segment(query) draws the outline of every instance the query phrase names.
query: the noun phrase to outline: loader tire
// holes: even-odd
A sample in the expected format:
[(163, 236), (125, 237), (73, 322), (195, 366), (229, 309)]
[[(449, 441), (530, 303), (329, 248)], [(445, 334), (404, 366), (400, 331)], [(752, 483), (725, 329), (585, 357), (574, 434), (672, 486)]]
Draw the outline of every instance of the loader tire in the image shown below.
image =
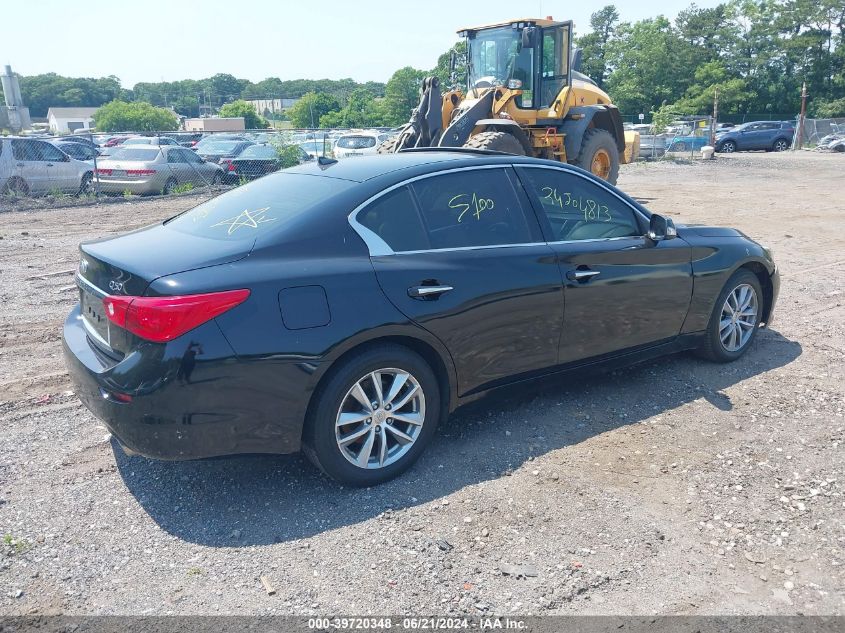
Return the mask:
[(469, 138), (466, 142), (463, 147), (468, 148), (500, 152), (517, 155), (525, 155), (525, 151), (521, 143), (511, 134), (504, 132), (499, 132), (492, 131), (488, 132), (483, 132)]
[(398, 144), (400, 139), (400, 135), (398, 135), (381, 143), (376, 150), (378, 154), (391, 154), (396, 153)]
[(573, 164), (586, 170), (614, 185), (616, 184), (618, 178), (620, 161), (619, 154), (616, 142), (611, 134), (605, 130), (595, 128), (591, 128), (584, 133), (579, 154)]

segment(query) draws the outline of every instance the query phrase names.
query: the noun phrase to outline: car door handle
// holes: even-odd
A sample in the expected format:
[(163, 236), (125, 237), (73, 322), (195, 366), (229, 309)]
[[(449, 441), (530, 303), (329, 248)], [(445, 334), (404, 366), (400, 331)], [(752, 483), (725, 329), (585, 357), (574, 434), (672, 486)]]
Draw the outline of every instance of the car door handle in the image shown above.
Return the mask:
[(408, 288), (408, 295), (413, 298), (422, 299), (431, 298), (435, 298), (444, 293), (455, 289), (451, 286), (447, 285), (434, 285), (430, 286), (416, 286)]
[(582, 270), (571, 270), (566, 273), (566, 276), (570, 281), (585, 282), (600, 274), (600, 271)]

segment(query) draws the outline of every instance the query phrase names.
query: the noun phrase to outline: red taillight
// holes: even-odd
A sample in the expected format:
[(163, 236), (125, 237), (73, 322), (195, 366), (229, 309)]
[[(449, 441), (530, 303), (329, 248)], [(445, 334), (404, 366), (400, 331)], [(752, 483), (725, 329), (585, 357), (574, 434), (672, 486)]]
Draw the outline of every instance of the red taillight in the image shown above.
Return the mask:
[(250, 294), (250, 290), (242, 289), (213, 293), (190, 295), (151, 297), (119, 296), (108, 296), (103, 299), (103, 303), (107, 317), (115, 324), (146, 340), (161, 343), (172, 340), (242, 303)]
[(101, 169), (97, 168), (96, 173), (99, 175), (103, 175), (108, 176), (112, 175), (112, 169)]
[(234, 163), (230, 162), (229, 162), (227, 170), (230, 172), (232, 172), (236, 171), (236, 167)]
[(133, 169), (135, 170), (129, 169), (131, 170), (126, 170), (126, 174), (135, 176), (146, 175), (152, 175), (156, 173), (156, 170), (152, 169)]

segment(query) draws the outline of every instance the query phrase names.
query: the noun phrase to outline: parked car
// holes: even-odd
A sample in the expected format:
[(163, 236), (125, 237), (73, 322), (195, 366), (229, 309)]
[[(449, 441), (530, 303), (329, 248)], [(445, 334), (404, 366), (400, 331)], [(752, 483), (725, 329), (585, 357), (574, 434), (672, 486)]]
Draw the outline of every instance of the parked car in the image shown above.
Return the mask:
[(97, 143), (87, 134), (74, 134), (72, 135), (56, 137), (55, 142), (71, 142), (85, 145), (93, 149), (97, 149), (98, 147)]
[(703, 129), (699, 128), (693, 131), (681, 132), (669, 136), (666, 140), (666, 151), (673, 152), (687, 152), (699, 150), (710, 143), (709, 129)]
[(246, 137), (242, 135), (230, 134), (209, 134), (200, 139), (192, 148), (194, 150), (200, 153), (206, 148), (215, 143), (222, 141), (247, 141)]
[(128, 138), (121, 144), (125, 146), (134, 145), (149, 145), (172, 146), (177, 146), (180, 144), (174, 139), (167, 136), (137, 136), (135, 137)]
[(103, 145), (105, 147), (112, 147), (123, 144), (126, 140), (130, 138), (129, 136), (112, 136), (105, 141)]
[(378, 146), (390, 137), (387, 133), (364, 131), (345, 134), (341, 136), (336, 140), (333, 151), (334, 157), (339, 159), (348, 157), (372, 154), (376, 154)]
[(180, 146), (191, 148), (195, 146), (204, 136), (202, 132), (180, 132), (167, 135), (176, 141)]
[[(279, 170), (283, 166), (276, 146), (265, 144), (255, 144), (244, 149), (240, 155), (229, 162), (226, 171), (224, 182), (236, 182), (242, 179), (251, 180)], [(293, 151), (297, 151), (300, 164), (313, 159), (299, 146), (293, 145)]]
[(310, 140), (298, 143), (299, 146), (312, 158), (316, 158), (322, 156), (328, 156), (332, 153), (331, 143), (327, 140), (320, 139), (318, 140)]
[(74, 159), (50, 142), (43, 140), (15, 137), (0, 138), (0, 192), (7, 194), (33, 195), (57, 192), (74, 194), (83, 193), (90, 190), (93, 174), (92, 166), (80, 160)]
[(135, 195), (166, 194), (171, 193), (177, 186), (189, 183), (195, 187), (218, 184), (222, 181), (223, 171), (218, 165), (208, 163), (188, 149), (170, 145), (126, 145), (105, 159), (98, 161), (97, 175), (101, 192), (106, 193), (122, 194), (128, 192)]
[(788, 150), (791, 146), (795, 130), (792, 122), (768, 121), (748, 122), (727, 130), (718, 132), (715, 139), (715, 151), (729, 153), (746, 150), (760, 150), (783, 151)]
[(74, 141), (67, 141), (61, 140), (52, 143), (58, 148), (70, 157), (80, 161), (89, 162), (92, 167), (94, 160), (99, 154), (98, 150), (86, 144), (78, 143)]
[(209, 162), (223, 165), (224, 169), (228, 168), (228, 164), (233, 159), (237, 157), (248, 147), (255, 145), (251, 141), (241, 140), (219, 140), (204, 145), (201, 149), (198, 144), (196, 151), (197, 155)]
[(834, 152), (845, 152), (845, 137), (838, 139), (831, 142), (827, 145), (827, 150)]
[(323, 159), (274, 173), (216, 197), (176, 217), (132, 233), (83, 244), (77, 281), (81, 297), (64, 324), (64, 355), (77, 395), (127, 449), (153, 458), (186, 459), (238, 453), (286, 453), (300, 449), (327, 474), (347, 484), (369, 486), (397, 476), (416, 460), (447, 413), (492, 389), (542, 375), (584, 371), (600, 362), (620, 364), (690, 348), (718, 363), (736, 360), (750, 349), (759, 325), (770, 322), (780, 279), (770, 251), (734, 229), (675, 225), (605, 182), (572, 165), (517, 156), (427, 149), (346, 161)]

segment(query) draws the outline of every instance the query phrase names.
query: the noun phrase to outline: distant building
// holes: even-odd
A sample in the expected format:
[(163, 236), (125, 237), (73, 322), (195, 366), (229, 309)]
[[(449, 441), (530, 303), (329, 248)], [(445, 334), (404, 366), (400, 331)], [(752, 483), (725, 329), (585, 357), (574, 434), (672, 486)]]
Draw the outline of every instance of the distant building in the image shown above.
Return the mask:
[(71, 133), (80, 129), (90, 129), (93, 125), (93, 114), (99, 109), (96, 107), (53, 107), (48, 110), (47, 117), (50, 130), (54, 133), (61, 134)]
[(4, 73), (0, 78), (0, 83), (3, 89), (5, 106), (0, 107), (0, 129), (7, 129), (18, 134), (21, 130), (30, 128), (31, 124), (29, 111), (23, 102), (17, 77), (13, 74), (10, 66), (6, 64)]
[(277, 99), (259, 99), (247, 100), (256, 110), (258, 114), (263, 116), (267, 114), (282, 112), (294, 106), (299, 100), (299, 98), (279, 98)]
[(184, 130), (198, 132), (236, 132), (245, 130), (245, 119), (242, 117), (230, 117), (228, 118), (189, 118), (184, 120)]

